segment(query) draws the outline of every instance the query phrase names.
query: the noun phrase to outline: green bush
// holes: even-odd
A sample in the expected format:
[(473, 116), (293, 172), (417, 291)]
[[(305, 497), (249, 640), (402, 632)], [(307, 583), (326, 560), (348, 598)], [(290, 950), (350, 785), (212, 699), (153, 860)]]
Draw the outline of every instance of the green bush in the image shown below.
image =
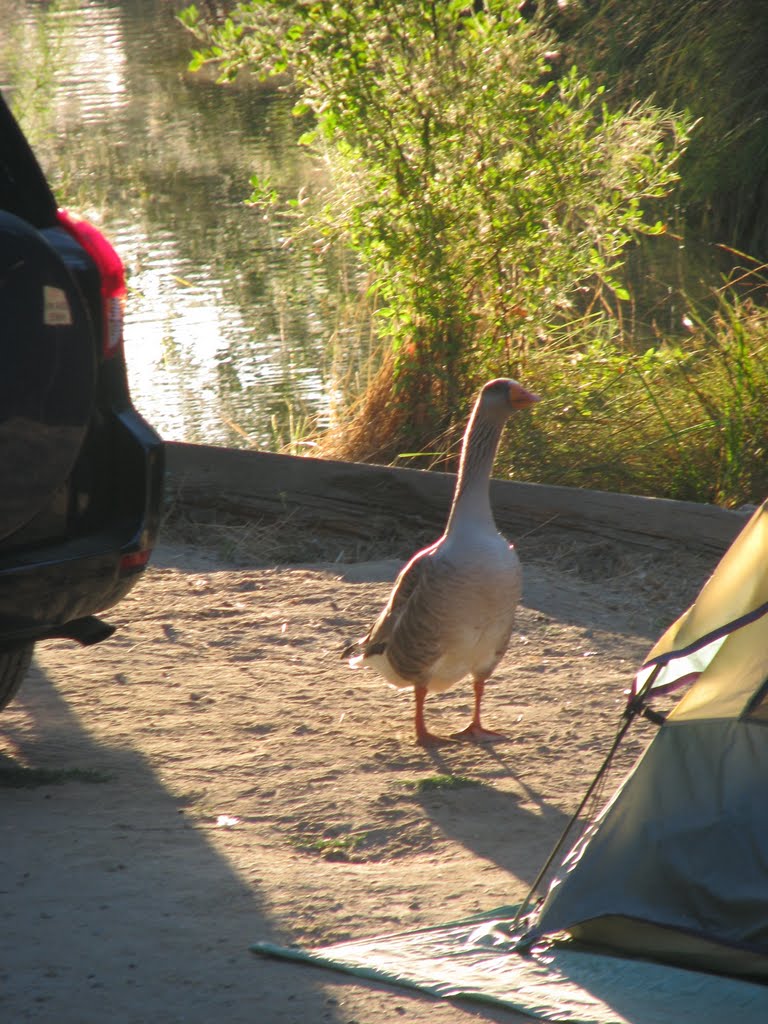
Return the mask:
[[(677, 180), (676, 164), (687, 139), (688, 125), (646, 103), (609, 111), (600, 91), (574, 68), (553, 73), (549, 38), (525, 23), (513, 3), (488, 0), (478, 14), (463, 0), (411, 0), (382, 4), (374, 0), (265, 3), (241, 2), (221, 25), (207, 25), (193, 7), (182, 18), (203, 42), (194, 66), (213, 62), (225, 79), (245, 67), (263, 77), (289, 72), (298, 96), (297, 111), (311, 112), (316, 127), (305, 139), (330, 166), (332, 185), (320, 210), (310, 202), (298, 207), (316, 244), (341, 241), (356, 251), (372, 282), (379, 334), (390, 347), (385, 383), (392, 393), (391, 408), (409, 411), (391, 416), (392, 451), (422, 445), (462, 420), (477, 383), (492, 375), (522, 373), (535, 337), (589, 309), (606, 309), (627, 295), (619, 280), (625, 250), (638, 233), (663, 231), (651, 211)], [(256, 180), (253, 201), (271, 203), (280, 199), (272, 183)]]

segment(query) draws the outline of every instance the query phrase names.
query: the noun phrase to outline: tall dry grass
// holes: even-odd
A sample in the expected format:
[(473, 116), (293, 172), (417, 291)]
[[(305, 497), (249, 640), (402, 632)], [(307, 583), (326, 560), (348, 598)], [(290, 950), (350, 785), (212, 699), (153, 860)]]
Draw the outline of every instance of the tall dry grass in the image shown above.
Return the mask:
[[(661, 338), (642, 349), (621, 334), (615, 319), (596, 313), (564, 325), (556, 334), (531, 331), (532, 341), (517, 372), (520, 379), (544, 398), (532, 412), (516, 417), (504, 436), (494, 475), (528, 481), (716, 503), (729, 507), (762, 500), (768, 492), (768, 308), (759, 301), (765, 291), (757, 269), (749, 272), (752, 289), (727, 284), (713, 296), (713, 305), (688, 316), (686, 336)], [(463, 428), (479, 382), (466, 390), (464, 403), (442, 435), (418, 434), (418, 417), (393, 387), (392, 356), (384, 355), (362, 393), (340, 402), (329, 429), (314, 436), (314, 453), (322, 457), (446, 469), (455, 468)], [(507, 366), (498, 366), (499, 376), (511, 372)]]

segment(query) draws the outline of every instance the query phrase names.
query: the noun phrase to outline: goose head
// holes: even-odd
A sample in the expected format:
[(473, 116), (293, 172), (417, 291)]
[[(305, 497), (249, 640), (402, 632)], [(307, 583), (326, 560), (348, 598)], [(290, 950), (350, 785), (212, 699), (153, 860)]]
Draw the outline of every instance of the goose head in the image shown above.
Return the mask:
[(541, 399), (511, 378), (498, 378), (489, 382), (482, 388), (476, 401), (463, 438), (455, 493), (447, 529), (452, 530), (460, 522), (481, 524), (489, 530), (493, 521), (489, 496), (489, 482), (497, 449), (505, 423), (515, 413), (531, 406)]
[(523, 410), (540, 401), (540, 397), (522, 386), (516, 380), (505, 378), (497, 378), (487, 383), (481, 390), (478, 402), (478, 406), (484, 418), (505, 420), (515, 412)]

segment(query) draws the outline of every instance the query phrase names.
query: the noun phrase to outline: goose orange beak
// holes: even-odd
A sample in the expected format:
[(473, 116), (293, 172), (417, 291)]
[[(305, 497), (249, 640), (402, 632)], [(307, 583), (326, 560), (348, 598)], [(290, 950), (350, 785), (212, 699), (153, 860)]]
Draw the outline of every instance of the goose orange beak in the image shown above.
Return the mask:
[(540, 396), (526, 389), (516, 382), (511, 382), (509, 390), (509, 401), (513, 408), (518, 411), (525, 409), (540, 401)]

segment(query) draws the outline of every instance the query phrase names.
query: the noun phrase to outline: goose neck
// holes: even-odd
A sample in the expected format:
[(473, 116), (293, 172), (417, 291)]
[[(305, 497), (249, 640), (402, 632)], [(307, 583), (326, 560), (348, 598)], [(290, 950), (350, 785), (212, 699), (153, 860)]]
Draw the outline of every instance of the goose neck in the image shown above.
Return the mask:
[(490, 501), (490, 478), (504, 423), (482, 420), (473, 415), (464, 437), (456, 486), (448, 526), (449, 530), (458, 520), (469, 518), (478, 523), (494, 524)]

